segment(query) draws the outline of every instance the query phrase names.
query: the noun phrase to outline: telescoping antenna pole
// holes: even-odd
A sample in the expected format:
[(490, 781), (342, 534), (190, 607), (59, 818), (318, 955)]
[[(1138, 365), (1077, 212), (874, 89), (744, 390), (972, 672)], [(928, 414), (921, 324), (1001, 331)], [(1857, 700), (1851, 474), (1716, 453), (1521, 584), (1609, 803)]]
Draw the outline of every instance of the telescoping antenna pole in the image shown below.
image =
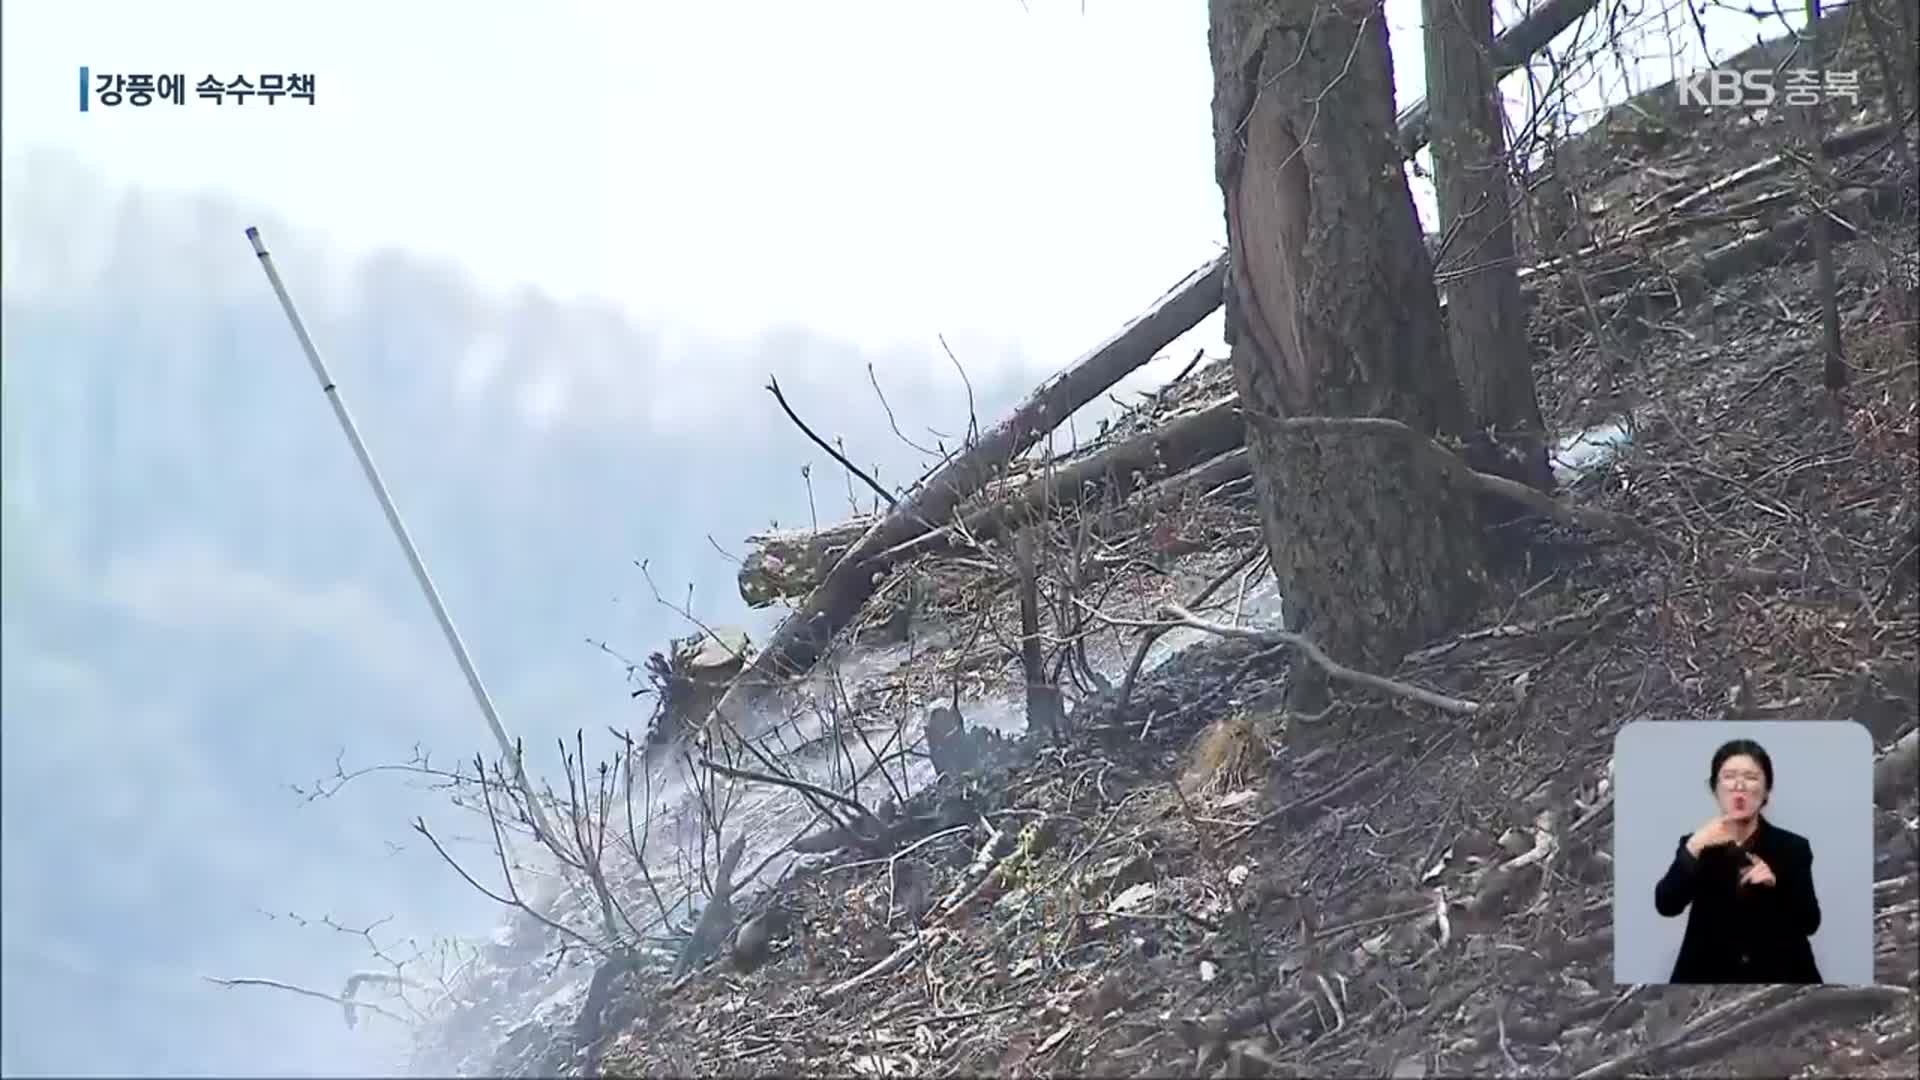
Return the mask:
[(530, 815), (543, 843), (552, 846), (560, 836), (553, 831), (525, 771), (521, 757), (504, 728), (497, 711), (425, 567), (418, 552), (324, 362), (310, 336), (255, 226), (245, 232), (327, 399), (368, 480), (392, 530), (505, 759), (512, 764), (514, 778), (528, 804)]

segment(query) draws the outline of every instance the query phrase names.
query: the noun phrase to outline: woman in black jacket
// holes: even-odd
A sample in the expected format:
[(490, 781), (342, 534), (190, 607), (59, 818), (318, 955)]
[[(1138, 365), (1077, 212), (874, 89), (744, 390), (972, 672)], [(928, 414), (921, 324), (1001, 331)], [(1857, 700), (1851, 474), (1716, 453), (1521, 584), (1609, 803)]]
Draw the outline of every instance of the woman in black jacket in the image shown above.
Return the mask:
[(1813, 854), (1807, 838), (1768, 822), (1760, 812), (1770, 797), (1774, 776), (1770, 757), (1758, 743), (1745, 739), (1727, 742), (1714, 753), (1708, 781), (1722, 812), (1681, 840), (1671, 865), (1655, 889), (1655, 906), (1663, 917), (1673, 917), (1692, 907), (1670, 982), (1804, 984), (1822, 982), (1809, 939), (1820, 927), (1821, 915), (1812, 877)]

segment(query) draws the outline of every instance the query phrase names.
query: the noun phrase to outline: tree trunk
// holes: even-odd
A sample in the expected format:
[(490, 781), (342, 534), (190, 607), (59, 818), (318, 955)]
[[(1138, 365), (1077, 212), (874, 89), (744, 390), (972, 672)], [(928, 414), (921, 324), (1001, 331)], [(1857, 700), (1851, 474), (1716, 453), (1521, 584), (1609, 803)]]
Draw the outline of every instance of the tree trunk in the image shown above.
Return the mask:
[[(1217, 178), (1224, 196), (1230, 253), (1226, 305), (1233, 365), (1243, 407), (1272, 416), (1388, 417), (1456, 444), (1466, 430), (1464, 401), (1450, 360), (1430, 268), (1396, 140), (1390, 62), (1381, 4), (1374, 0), (1209, 0)], [(1484, 549), (1472, 501), (1403, 439), (1249, 424), (1247, 440), (1270, 558), (1297, 627), (1307, 630), (1334, 658), (1363, 667), (1392, 668), (1410, 648), (1443, 633), (1476, 603), (1484, 580)]]
[(1481, 430), (1491, 430), (1507, 464), (1502, 474), (1545, 491), (1553, 487), (1542, 417), (1534, 384), (1519, 281), (1499, 90), (1492, 68), (1493, 18), (1491, 0), (1423, 0), (1426, 64), (1440, 235), (1446, 239), (1439, 259), (1449, 341), (1470, 412)]
[(1809, 227), (1815, 259), (1817, 298), (1822, 308), (1823, 382), (1828, 391), (1838, 391), (1848, 384), (1848, 369), (1843, 355), (1831, 231), (1827, 210), (1834, 186), (1823, 147), (1825, 122), (1819, 94), (1826, 67), (1821, 41), (1822, 0), (1806, 0), (1807, 24), (1801, 41), (1805, 51), (1800, 67), (1813, 71), (1817, 86), (1799, 115), (1810, 167), (1806, 182), (1809, 206)]
[[(1524, 64), (1562, 32), (1583, 17), (1598, 4), (1598, 0), (1546, 0), (1536, 6), (1522, 19), (1502, 32), (1493, 42), (1490, 52), (1491, 62), (1496, 65), (1496, 77), (1501, 77)], [(1399, 117), (1397, 123), (1402, 150), (1405, 156), (1412, 157), (1429, 138), (1430, 100), (1424, 98), (1410, 105)]]

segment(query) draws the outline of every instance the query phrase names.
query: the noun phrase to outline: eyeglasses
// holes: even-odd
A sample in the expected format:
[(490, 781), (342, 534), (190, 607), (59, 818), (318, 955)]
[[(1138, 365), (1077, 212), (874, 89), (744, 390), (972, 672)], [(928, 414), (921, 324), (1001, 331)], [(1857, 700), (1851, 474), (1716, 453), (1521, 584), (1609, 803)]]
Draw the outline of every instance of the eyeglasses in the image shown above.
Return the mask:
[(1758, 788), (1764, 784), (1764, 778), (1761, 774), (1744, 773), (1725, 773), (1718, 778), (1721, 786), (1731, 789), (1737, 789)]

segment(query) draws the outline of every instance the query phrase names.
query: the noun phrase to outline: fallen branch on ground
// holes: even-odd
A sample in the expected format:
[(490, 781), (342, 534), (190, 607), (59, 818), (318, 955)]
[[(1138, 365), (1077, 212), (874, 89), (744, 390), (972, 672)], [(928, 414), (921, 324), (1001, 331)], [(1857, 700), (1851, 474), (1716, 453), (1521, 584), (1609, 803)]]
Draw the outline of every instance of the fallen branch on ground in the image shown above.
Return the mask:
[[(1760, 231), (1729, 243), (1701, 257), (1655, 275), (1643, 275), (1642, 281), (1659, 281), (1666, 292), (1665, 306), (1692, 304), (1702, 299), (1714, 288), (1767, 264), (1790, 265), (1812, 257), (1809, 247), (1803, 244), (1812, 218), (1805, 212), (1785, 218)], [(1824, 215), (1850, 233), (1858, 235), (1870, 229), (1873, 217), (1897, 213), (1902, 195), (1898, 184), (1885, 184), (1851, 191), (1834, 199)], [(1621, 290), (1608, 297), (1594, 297), (1601, 312), (1612, 315), (1633, 302), (1645, 300), (1648, 291), (1644, 287)]]
[[(1144, 662), (1153, 645), (1172, 626), (1161, 626), (1144, 630), (1119, 689), (1116, 711), (1124, 713)], [(1190, 609), (1200, 607), (1222, 586), (1244, 570), (1267, 551), (1265, 544), (1261, 543), (1253, 546), (1231, 566), (1208, 583), (1186, 606)]]
[(962, 913), (981, 894), (996, 868), (1011, 846), (1011, 839), (1005, 830), (994, 828), (990, 822), (983, 821), (989, 831), (974, 859), (963, 873), (960, 881), (937, 908), (936, 925), (947, 923)]
[(1920, 771), (1920, 728), (1909, 732), (1879, 757), (1874, 766), (1872, 785), (1876, 804), (1884, 808), (1891, 808), (1899, 796), (1913, 792), (1916, 771)]
[[(1687, 212), (1715, 197), (1775, 174), (1792, 165), (1792, 159), (1776, 153), (1753, 164), (1718, 177), (1643, 220), (1628, 227), (1615, 239), (1586, 245), (1575, 251), (1517, 271), (1520, 281), (1577, 268), (1591, 274), (1591, 260), (1617, 254), (1629, 245), (1643, 245), (1675, 238), (1704, 222)], [(1836, 133), (1825, 140), (1822, 148), (1829, 157), (1845, 156), (1868, 146), (1897, 130), (1893, 122), (1881, 121)], [(1728, 216), (1741, 215), (1745, 212), (1729, 206), (1722, 213)], [(1725, 219), (1718, 214), (1709, 216), (1716, 221)]]
[[(1665, 1041), (1620, 1056), (1577, 1074), (1576, 1080), (1594, 1080), (1652, 1068), (1662, 1072), (1675, 1069), (1718, 1055), (1753, 1038), (1759, 1032), (1781, 1030), (1786, 1024), (1821, 1014), (1862, 1007), (1881, 1009), (1902, 1001), (1913, 1002), (1913, 992), (1904, 987), (1876, 985), (1806, 990), (1794, 987), (1772, 987), (1750, 994), (1702, 1016)], [(1701, 1036), (1701, 1032), (1730, 1017), (1744, 1014), (1747, 1018), (1719, 1033)]]
[(891, 954), (857, 974), (820, 992), (817, 1000), (823, 1004), (830, 1003), (855, 989), (900, 967), (923, 947), (932, 931), (925, 931)]
[[(1279, 629), (1255, 629), (1226, 625), (1201, 618), (1177, 604), (1166, 604), (1162, 610), (1177, 623), (1218, 635), (1292, 647), (1304, 654), (1333, 678), (1432, 706), (1450, 714), (1469, 715), (1479, 712), (1484, 706), (1474, 702), (1448, 696), (1392, 679), (1353, 669), (1332, 659), (1316, 644), (1304, 636)], [(1123, 625), (1154, 625), (1115, 620), (1110, 621)]]

